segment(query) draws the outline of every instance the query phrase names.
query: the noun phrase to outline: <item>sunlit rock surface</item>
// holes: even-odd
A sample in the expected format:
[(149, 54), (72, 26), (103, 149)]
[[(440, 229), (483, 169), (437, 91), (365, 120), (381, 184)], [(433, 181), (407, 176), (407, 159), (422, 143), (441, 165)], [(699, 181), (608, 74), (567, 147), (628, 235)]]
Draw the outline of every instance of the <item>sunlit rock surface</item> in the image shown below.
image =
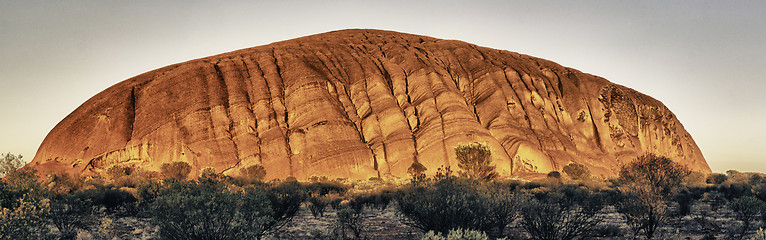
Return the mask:
[(132, 166), (158, 172), (161, 165), (173, 161), (189, 162), (197, 175), (202, 168), (211, 167), (226, 174), (237, 175), (241, 168), (261, 163), (267, 171), (267, 179), (294, 176), (300, 179), (316, 176), (363, 178), (375, 176), (406, 176), (407, 168), (415, 161), (423, 163), (431, 174), (442, 165), (458, 169), (453, 147), (477, 141), (488, 145), (499, 173), (506, 176), (560, 170), (570, 162), (583, 163), (598, 175), (613, 175), (619, 167), (645, 152), (666, 155), (696, 171), (711, 172), (694, 141), (674, 115), (659, 101), (633, 90), (552, 62), (509, 51), (486, 48), (463, 42), (378, 30), (344, 30), (295, 39), (180, 63), (152, 71), (121, 82), (92, 97), (63, 120), (50, 132), (29, 165), (45, 173), (58, 172), (97, 174), (114, 165)]

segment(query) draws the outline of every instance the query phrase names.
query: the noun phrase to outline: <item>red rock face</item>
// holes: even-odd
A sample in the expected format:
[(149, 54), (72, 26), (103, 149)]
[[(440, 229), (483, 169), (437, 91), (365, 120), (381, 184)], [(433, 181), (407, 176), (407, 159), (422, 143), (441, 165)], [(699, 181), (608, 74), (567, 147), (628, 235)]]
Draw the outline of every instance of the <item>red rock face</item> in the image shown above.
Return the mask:
[(533, 172), (560, 170), (570, 162), (584, 163), (596, 174), (611, 175), (623, 164), (646, 152), (668, 156), (696, 171), (711, 172), (703, 156), (693, 140), (673, 114), (659, 101), (630, 89), (549, 61), (512, 52), (481, 47), (462, 42), (377, 30), (344, 30), (295, 39), (180, 63), (152, 71), (121, 82), (92, 97), (58, 124), (47, 136), (30, 166), (45, 172), (97, 174), (114, 165), (125, 165), (156, 172), (164, 162), (181, 161), (191, 164), (194, 175), (207, 166), (227, 174), (237, 175), (241, 168), (261, 163), (267, 171), (267, 179), (294, 176), (300, 179), (316, 176), (366, 178), (374, 176), (406, 176), (406, 169), (415, 161), (423, 163), (431, 174), (440, 166), (457, 167), (454, 146), (476, 142), (485, 143), (490, 149), (499, 174), (507, 176)]

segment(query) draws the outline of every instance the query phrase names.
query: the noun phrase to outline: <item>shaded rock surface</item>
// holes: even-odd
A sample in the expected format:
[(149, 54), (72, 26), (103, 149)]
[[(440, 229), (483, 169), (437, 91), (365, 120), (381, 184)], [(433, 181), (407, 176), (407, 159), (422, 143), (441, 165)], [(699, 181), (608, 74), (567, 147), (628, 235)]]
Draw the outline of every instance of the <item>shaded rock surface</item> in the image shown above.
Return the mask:
[(440, 166), (458, 167), (453, 148), (459, 144), (481, 142), (489, 146), (499, 173), (505, 176), (556, 170), (571, 162), (583, 163), (596, 174), (611, 175), (623, 164), (646, 152), (665, 155), (697, 171), (711, 172), (694, 141), (671, 111), (655, 99), (602, 78), (564, 67), (550, 61), (512, 52), (481, 47), (463, 42), (380, 30), (341, 30), (245, 49), (177, 64), (151, 71), (116, 84), (91, 98), (60, 122), (47, 136), (29, 166), (48, 172), (97, 174), (114, 165), (132, 166), (156, 172), (164, 162), (183, 161), (192, 165), (192, 176), (208, 166), (226, 174), (239, 174), (238, 169), (256, 164), (264, 165), (268, 178), (296, 177), (301, 180), (313, 176), (364, 178), (375, 176), (407, 176), (406, 170), (415, 161), (423, 163), (431, 174)]

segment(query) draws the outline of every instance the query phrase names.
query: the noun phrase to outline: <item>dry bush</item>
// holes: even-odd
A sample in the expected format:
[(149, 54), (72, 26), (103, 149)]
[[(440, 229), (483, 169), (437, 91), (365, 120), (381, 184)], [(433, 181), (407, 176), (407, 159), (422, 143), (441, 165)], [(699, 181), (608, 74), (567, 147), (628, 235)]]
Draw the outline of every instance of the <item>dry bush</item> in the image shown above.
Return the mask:
[(642, 232), (647, 239), (651, 239), (658, 228), (666, 223), (669, 219), (667, 202), (661, 197), (653, 192), (650, 188), (645, 185), (628, 185), (619, 188), (621, 195), (615, 206), (616, 211), (621, 214), (624, 219), (633, 232), (635, 238)]
[(250, 188), (242, 192), (232, 192), (227, 190), (225, 185), (212, 182), (200, 183), (193, 181), (187, 182), (173, 182), (163, 189), (150, 205), (150, 209), (153, 223), (158, 226), (160, 236), (164, 239), (260, 239), (268, 229), (268, 223), (272, 221), (271, 217), (274, 213), (263, 190)]
[(399, 212), (404, 216), (402, 220), (406, 224), (426, 232), (433, 230), (444, 235), (451, 229), (461, 228), (478, 230), (494, 234), (500, 234), (504, 228), (516, 218), (521, 196), (507, 189), (473, 179), (463, 179), (451, 177), (438, 180), (431, 180), (409, 185), (400, 189), (395, 196)]
[(414, 161), (407, 170), (408, 174), (409, 174), (414, 177), (422, 175), (427, 171), (427, 168), (423, 165), (420, 163), (416, 161)]
[(663, 199), (670, 197), (674, 192), (678, 190), (684, 178), (691, 173), (686, 167), (674, 162), (670, 159), (666, 157), (648, 153), (639, 157), (628, 165), (622, 167), (619, 172), (619, 181), (623, 184), (645, 185), (647, 190), (651, 194), (657, 195)]
[(44, 226), (45, 218), (48, 214), (50, 210), (49, 200), (33, 196), (32, 194), (25, 194), (17, 199), (3, 199), (5, 204), (12, 205), (9, 207), (4, 206), (0, 207), (0, 239), (29, 239), (42, 238), (42, 234), (46, 230)]
[(619, 173), (619, 190), (621, 194), (621, 200), (616, 204), (615, 208), (625, 219), (635, 236), (642, 232), (647, 239), (651, 239), (658, 228), (666, 223), (669, 219), (667, 201), (679, 191), (683, 179), (691, 173), (687, 168), (665, 157), (649, 153), (639, 157), (628, 165), (622, 167)]
[(185, 180), (188, 176), (191, 171), (191, 167), (187, 162), (174, 161), (176, 162), (162, 164), (161, 168), (162, 174), (166, 179)]
[(607, 203), (603, 194), (591, 191), (583, 187), (579, 187), (574, 185), (565, 185), (553, 190), (541, 191), (535, 191), (534, 197), (526, 201), (522, 204), (521, 213), (522, 217), (521, 226), (535, 239), (545, 239), (554, 240), (558, 239), (569, 240), (581, 237), (590, 233), (603, 218), (600, 213)]
[(84, 198), (80, 195), (68, 194), (70, 195), (63, 195), (53, 199), (50, 204), (50, 211), (48, 218), (54, 226), (58, 229), (61, 234), (60, 239), (75, 239), (79, 230), (86, 230), (98, 221), (95, 215), (95, 209), (90, 198)]
[(10, 153), (0, 154), (0, 177), (2, 177), (6, 176), (11, 173), (24, 166), (24, 163), (22, 155), (15, 155)]
[(47, 186), (47, 190), (52, 194), (57, 195), (64, 195), (68, 194), (73, 193), (83, 188), (85, 184), (85, 178), (80, 176), (73, 176), (69, 174), (65, 173), (55, 173), (49, 174), (43, 184)]
[(37, 180), (36, 172), (32, 169), (27, 168), (23, 168), (12, 172), (3, 179), (0, 180), (0, 239), (37, 239), (42, 238), (47, 231), (44, 223), (50, 211), (50, 201), (46, 198), (47, 192)]
[(736, 219), (742, 221), (742, 225), (738, 234), (738, 238), (741, 239), (750, 231), (753, 230), (753, 226), (755, 221), (764, 214), (764, 210), (766, 209), (766, 203), (753, 196), (746, 196), (734, 199), (730, 202), (729, 206), (735, 214)]
[(591, 173), (589, 169), (589, 168), (582, 164), (572, 162), (574, 163), (570, 163), (563, 167), (562, 171), (570, 177), (571, 179), (576, 180), (583, 180), (588, 179), (591, 177)]
[(363, 208), (356, 208), (348, 206), (344, 206), (336, 211), (336, 217), (335, 221), (332, 226), (333, 236), (337, 239), (363, 239), (362, 236), (364, 230), (363, 219)]
[(724, 182), (728, 179), (728, 176), (724, 174), (720, 173), (710, 173), (706, 178), (706, 183), (711, 184), (721, 184)]
[(479, 143), (472, 143), (467, 145), (458, 145), (454, 150), (458, 161), (458, 165), (463, 171), (460, 172), (461, 175), (466, 177), (479, 179), (490, 180), (498, 177), (499, 176), (495, 171), (495, 166), (492, 165), (491, 152), (486, 145)]
[(307, 202), (307, 206), (314, 217), (319, 217), (323, 216), (327, 206), (330, 204), (330, 195), (324, 195), (324, 196), (317, 194), (313, 194), (308, 197)]
[(306, 200), (306, 192), (298, 182), (294, 181), (287, 181), (289, 182), (274, 183), (266, 186), (264, 190), (269, 204), (272, 211), (271, 217), (265, 226), (267, 232), (274, 232), (278, 231), (294, 217), (300, 209), (301, 204)]
[(707, 186), (707, 177), (704, 173), (695, 171), (691, 171), (689, 175), (684, 178), (682, 182), (684, 186), (691, 187), (703, 187)]

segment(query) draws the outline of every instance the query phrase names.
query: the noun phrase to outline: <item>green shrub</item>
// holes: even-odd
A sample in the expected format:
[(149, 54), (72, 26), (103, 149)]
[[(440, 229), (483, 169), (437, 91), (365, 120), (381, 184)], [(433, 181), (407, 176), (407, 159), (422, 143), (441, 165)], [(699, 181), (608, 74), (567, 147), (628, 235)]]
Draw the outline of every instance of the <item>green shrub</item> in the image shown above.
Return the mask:
[(678, 211), (679, 212), (677, 212), (679, 216), (685, 216), (691, 213), (691, 208), (696, 199), (697, 199), (701, 196), (696, 196), (688, 190), (686, 189), (680, 191), (674, 195), (672, 200), (679, 204)]
[(691, 173), (686, 167), (674, 162), (668, 158), (648, 153), (639, 157), (628, 165), (622, 167), (619, 172), (619, 179), (622, 184), (638, 184), (647, 186), (650, 194), (654, 194), (664, 198), (670, 197), (672, 193), (677, 190), (685, 177)]
[(564, 166), (562, 171), (566, 174), (571, 178), (575, 180), (582, 180), (587, 179), (591, 177), (591, 173), (589, 169), (585, 165), (578, 163), (574, 163), (574, 162), (568, 164)]
[(745, 196), (749, 196), (753, 194), (752, 186), (748, 183), (744, 182), (732, 181), (728, 181), (722, 184), (717, 185), (716, 191), (722, 193), (727, 200), (731, 200), (737, 198)]
[(40, 196), (47, 194), (47, 190), (43, 187), (41, 182), (38, 180), (37, 171), (32, 168), (21, 168), (12, 172), (6, 176), (3, 180), (10, 188), (27, 192), (33, 195)]
[(128, 166), (117, 165), (113, 165), (106, 170), (106, 175), (111, 179), (117, 179), (126, 176), (131, 175), (133, 171), (133, 168)]
[(312, 175), (309, 179), (310, 182), (325, 182), (329, 180), (327, 176), (320, 176)]
[(561, 173), (558, 171), (552, 171), (548, 173), (546, 177), (549, 179), (551, 179), (560, 180), (561, 178)]
[(633, 232), (634, 237), (637, 237), (642, 231), (647, 239), (651, 239), (654, 235), (656, 230), (661, 226), (668, 221), (669, 217), (667, 213), (667, 207), (666, 202), (658, 195), (654, 194), (653, 190), (650, 190), (646, 187), (639, 185), (634, 185), (626, 187), (622, 187), (619, 201), (615, 204), (615, 208), (618, 213), (622, 215), (626, 222)]
[(707, 185), (707, 178), (706, 174), (701, 172), (695, 171), (691, 171), (691, 173), (684, 178), (682, 182), (684, 186), (691, 187), (703, 187)]
[(490, 180), (499, 176), (495, 171), (495, 166), (492, 165), (491, 152), (486, 145), (479, 143), (473, 143), (466, 145), (459, 145), (454, 149), (458, 162), (458, 166), (464, 171), (460, 171), (461, 175), (471, 178)]
[(106, 174), (108, 178), (115, 186), (120, 187), (129, 187), (134, 188), (142, 184), (148, 183), (150, 179), (149, 173), (139, 168), (126, 166), (115, 165), (106, 170)]
[(357, 208), (346, 206), (342, 207), (336, 211), (336, 220), (333, 226), (333, 233), (336, 238), (341, 239), (361, 239), (363, 230), (362, 217), (362, 208)]
[(73, 176), (69, 174), (65, 173), (56, 173), (52, 174), (48, 174), (46, 181), (43, 183), (48, 187), (47, 191), (52, 194), (57, 195), (64, 195), (68, 194), (73, 193), (83, 188), (84, 184), (84, 178), (80, 176)]
[(0, 154), (0, 177), (2, 177), (6, 176), (20, 168), (24, 166), (24, 162), (22, 159), (22, 155), (15, 155), (10, 153)]
[(50, 202), (47, 198), (47, 193), (36, 179), (35, 171), (28, 168), (23, 168), (12, 172), (4, 179), (0, 180), (0, 239), (37, 239), (42, 238), (47, 230), (44, 223), (50, 211)]
[(535, 192), (535, 196), (527, 201), (522, 205), (521, 212), (522, 217), (521, 226), (535, 239), (551, 239), (549, 240), (561, 239), (568, 240), (577, 238), (587, 234), (602, 220), (600, 213), (606, 204), (604, 196), (584, 188), (572, 185), (566, 185), (557, 189), (547, 191)]
[(639, 157), (629, 164), (622, 167), (619, 172), (619, 182), (620, 200), (614, 207), (623, 217), (635, 236), (642, 232), (647, 239), (652, 239), (657, 229), (669, 220), (667, 201), (682, 189), (681, 184), (686, 176), (692, 173), (687, 168), (665, 157), (648, 153)]
[(83, 199), (97, 207), (104, 207), (106, 213), (119, 215), (120, 216), (132, 216), (137, 214), (137, 210), (136, 205), (138, 201), (131, 193), (117, 188), (113, 186), (103, 186), (92, 189), (89, 189), (72, 194), (76, 198)]
[(269, 205), (269, 201), (264, 191), (253, 188), (247, 188), (239, 192), (228, 191), (223, 184), (191, 182), (175, 182), (160, 191), (150, 206), (152, 221), (159, 229), (159, 235), (164, 239), (258, 239), (264, 235), (268, 228), (268, 224), (274, 220), (270, 218), (275, 214)]
[(175, 161), (171, 163), (165, 163), (161, 165), (161, 170), (164, 177), (168, 179), (181, 180), (185, 180), (188, 176), (191, 171), (191, 166), (185, 162)]
[(269, 206), (271, 210), (271, 215), (265, 225), (265, 230), (269, 232), (278, 231), (296, 215), (300, 208), (300, 206), (306, 199), (306, 194), (300, 184), (295, 181), (277, 183), (266, 187), (265, 188), (265, 195), (268, 201)]
[(750, 177), (749, 179), (750, 185), (754, 185), (762, 183), (764, 180), (763, 176), (761, 174), (757, 173), (753, 173)]
[(59, 196), (51, 201), (50, 206), (50, 212), (48, 218), (54, 226), (58, 229), (61, 234), (61, 239), (75, 239), (79, 230), (86, 230), (97, 222), (93, 205), (91, 199), (82, 197), (85, 195), (68, 194)]
[(15, 199), (5, 199), (5, 203), (14, 207), (8, 208), (4, 207), (0, 208), (0, 239), (38, 239), (42, 238), (46, 230), (45, 225), (45, 218), (48, 214), (50, 210), (49, 200), (35, 196), (31, 194), (25, 194), (20, 197)]
[(427, 168), (423, 165), (420, 163), (416, 161), (415, 160), (407, 170), (408, 174), (409, 174), (414, 177), (417, 176), (419, 176), (423, 174), (427, 171)]
[(746, 196), (738, 198), (732, 200), (729, 205), (731, 209), (735, 214), (735, 216), (738, 220), (742, 221), (742, 226), (739, 233), (739, 239), (743, 238), (747, 232), (751, 231), (753, 227), (753, 223), (764, 213), (764, 209), (766, 209), (766, 203), (753, 196)]
[(327, 195), (325, 194), (334, 193), (341, 194), (341, 195), (346, 193), (350, 187), (342, 183), (335, 181), (327, 181), (325, 182), (313, 182), (308, 184), (304, 186), (305, 191), (310, 194)]
[(308, 199), (307, 206), (314, 217), (324, 216), (323, 215), (327, 206), (328, 206), (330, 202), (328, 194), (323, 196), (318, 194), (312, 194), (312, 195), (308, 197)]
[(503, 228), (509, 224), (516, 218), (519, 201), (519, 196), (505, 189), (473, 179), (462, 179), (450, 177), (444, 179), (424, 182), (417, 184), (411, 184), (399, 190), (395, 196), (399, 212), (405, 216), (404, 223), (426, 232), (432, 230), (445, 235), (450, 229), (472, 229), (497, 234), (501, 233)]
[(352, 200), (361, 204), (370, 209), (381, 211), (385, 210), (385, 209), (393, 199), (394, 192), (387, 190), (378, 191), (361, 194), (356, 195), (352, 197)]
[(524, 183), (519, 186), (521, 189), (525, 189), (527, 190), (541, 188), (543, 187), (543, 184), (539, 182), (535, 181), (532, 181)]
[(727, 175), (720, 173), (712, 173), (706, 177), (706, 183), (713, 184), (721, 184), (727, 180), (728, 179)]

